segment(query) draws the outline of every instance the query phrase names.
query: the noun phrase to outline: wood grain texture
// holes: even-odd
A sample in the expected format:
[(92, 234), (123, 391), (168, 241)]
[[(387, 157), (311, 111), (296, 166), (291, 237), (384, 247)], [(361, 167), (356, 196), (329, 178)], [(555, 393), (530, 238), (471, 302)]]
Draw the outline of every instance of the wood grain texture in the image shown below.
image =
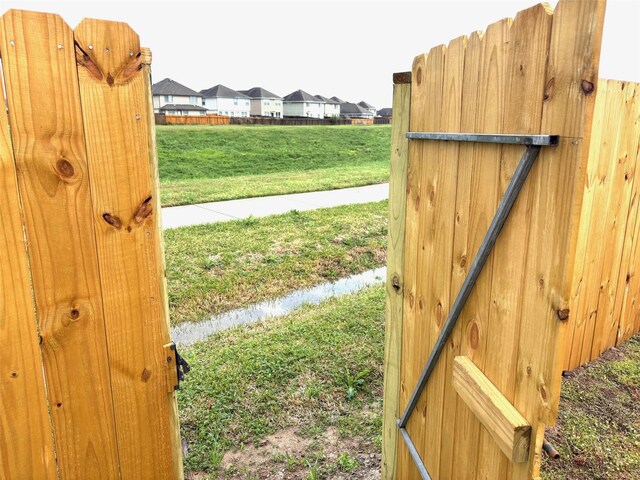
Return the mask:
[[(457, 123), (448, 123), (460, 110), (459, 131), (483, 133), (551, 133), (563, 136), (560, 147), (544, 149), (529, 177), (493, 252), (481, 273), (443, 355), (414, 411), (407, 429), (433, 478), (538, 478), (540, 451), (545, 424), (553, 422), (559, 396), (564, 321), (568, 311), (582, 193), (576, 194), (586, 163), (593, 107), (592, 84), (597, 74), (604, 2), (561, 0), (554, 14), (543, 4), (519, 13), (514, 22), (507, 19), (489, 26), (485, 34), (472, 34), (460, 54), (464, 59), (460, 92), (450, 87), (447, 65), (454, 56), (452, 48), (437, 47), (415, 59), (412, 75), (411, 131), (446, 131)], [(405, 283), (400, 404), (405, 406), (435, 339), (480, 244), (523, 151), (522, 147), (477, 144), (456, 146), (456, 154), (445, 142), (412, 141), (409, 148), (405, 259)], [(525, 462), (512, 464), (464, 402), (456, 400), (448, 373), (457, 354), (466, 356), (524, 417), (532, 430), (530, 454)], [(397, 478), (417, 478), (417, 473), (407, 453), (399, 448)], [(446, 166), (439, 160), (450, 158)]]
[(513, 407), (509, 401), (500, 391), (475, 365), (468, 357), (460, 356), (454, 359), (452, 371), (453, 387), (462, 400), (476, 416), (503, 453), (511, 462), (519, 463), (528, 461), (531, 435), (531, 428), (524, 417)]
[(120, 457), (120, 470), (123, 478), (174, 479), (182, 477), (178, 421), (173, 390), (168, 388), (166, 370), (176, 365), (168, 362), (163, 346), (170, 342), (159, 209), (153, 112), (150, 108), (149, 70), (148, 59), (141, 51), (138, 35), (125, 23), (85, 19), (75, 29), (75, 39), (78, 46), (78, 74), (93, 198), (92, 220), (95, 228), (101, 283), (104, 294), (105, 325), (109, 350), (113, 397)]
[[(53, 438), (42, 369), (42, 363), (23, 227), (15, 166), (6, 112), (4, 108), (0, 108), (0, 342), (2, 346), (0, 350), (0, 479), (4, 480), (57, 479)], [(0, 81), (0, 97), (5, 98), (2, 86)], [(0, 58), (4, 47), (0, 43)]]
[(606, 349), (635, 333), (633, 315), (625, 308), (626, 300), (638, 290), (631, 287), (634, 267), (639, 257), (632, 255), (635, 238), (634, 231), (637, 217), (638, 189), (638, 143), (640, 139), (640, 92), (637, 84), (608, 80), (600, 80), (598, 86), (581, 216), (572, 288), (571, 311), (575, 313), (570, 324), (565, 369), (572, 369), (600, 356)]
[(386, 305), (384, 372), (383, 437), (383, 450), (382, 479), (390, 480), (396, 477), (398, 431), (396, 420), (401, 413), (399, 403), (404, 287), (404, 251), (406, 204), (408, 141), (406, 136), (409, 126), (411, 83), (394, 84), (391, 158), (389, 217), (387, 253)]
[(27, 239), (45, 374), (55, 435), (59, 472), (64, 479), (119, 478), (117, 450), (95, 238), (92, 225), (91, 199), (77, 78), (72, 30), (56, 15), (9, 10), (1, 19), (0, 40), (12, 138)]

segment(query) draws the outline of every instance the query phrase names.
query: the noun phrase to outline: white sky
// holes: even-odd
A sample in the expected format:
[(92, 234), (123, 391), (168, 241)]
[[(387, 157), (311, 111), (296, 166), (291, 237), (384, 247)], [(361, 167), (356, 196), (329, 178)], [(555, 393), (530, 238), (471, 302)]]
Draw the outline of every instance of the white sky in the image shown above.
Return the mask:
[[(0, 14), (11, 7), (59, 13), (72, 28), (85, 16), (126, 22), (140, 35), (143, 46), (150, 47), (153, 53), (153, 82), (169, 77), (197, 91), (220, 83), (237, 90), (260, 86), (282, 96), (299, 89), (329, 97), (334, 96), (353, 102), (364, 100), (378, 108), (391, 107), (392, 73), (410, 70), (413, 58), (434, 46), (475, 30), (484, 30), (487, 25), (504, 17), (514, 17), (518, 11), (534, 4), (535, 0), (406, 0), (388, 1), (344, 0), (249, 1), (245, 0), (174, 1), (97, 1), (61, 1), (0, 0)], [(640, 82), (640, 0), (608, 0), (605, 21), (599, 77)]]

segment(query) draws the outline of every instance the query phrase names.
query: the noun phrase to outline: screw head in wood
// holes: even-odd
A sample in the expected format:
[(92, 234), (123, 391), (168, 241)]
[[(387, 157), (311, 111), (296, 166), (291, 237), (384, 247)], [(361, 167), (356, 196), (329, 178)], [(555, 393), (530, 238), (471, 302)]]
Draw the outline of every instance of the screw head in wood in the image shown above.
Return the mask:
[(110, 53), (110, 49), (108, 48), (109, 47), (105, 48), (105, 53), (109, 54)]
[(91, 44), (88, 46), (89, 50), (93, 50), (93, 45)]
[(59, 49), (63, 49), (63, 45), (62, 44), (58, 44), (57, 48)]
[(130, 57), (133, 57), (134, 56), (134, 52), (132, 51), (130, 51), (129, 54)]
[(136, 114), (136, 117), (135, 117), (138, 122), (141, 118), (142, 117), (138, 114)]
[(14, 48), (15, 44), (14, 40), (10, 40), (10, 41), (9, 43), (12, 48), (13, 46)]

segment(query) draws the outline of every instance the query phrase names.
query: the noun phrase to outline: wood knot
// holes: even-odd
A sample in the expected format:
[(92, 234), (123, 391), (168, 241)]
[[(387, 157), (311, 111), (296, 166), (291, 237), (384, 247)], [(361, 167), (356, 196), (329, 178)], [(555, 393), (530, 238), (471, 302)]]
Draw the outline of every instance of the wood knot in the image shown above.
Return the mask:
[(134, 223), (139, 224), (143, 222), (153, 211), (152, 197), (150, 196), (144, 200), (135, 213), (133, 219)]
[(467, 262), (467, 257), (466, 255), (462, 255), (460, 258), (460, 260), (459, 264), (461, 268), (464, 268), (466, 266)]
[(400, 281), (398, 276), (396, 275), (394, 275), (392, 279), (392, 287), (397, 291), (401, 290), (400, 289)]
[(479, 329), (477, 323), (474, 321), (471, 325), (469, 336), (470, 345), (473, 350), (477, 349), (479, 342)]
[(566, 321), (569, 317), (570, 311), (570, 309), (566, 308), (564, 309), (558, 309), (556, 313), (557, 313), (558, 318), (562, 321)]
[(79, 318), (80, 314), (79, 310), (77, 308), (73, 308), (70, 312), (70, 317), (72, 320), (76, 320)]
[(141, 375), (141, 381), (145, 383), (150, 379), (151, 375), (151, 371), (146, 368), (144, 368)]
[(587, 80), (582, 80), (580, 85), (582, 90), (585, 95), (589, 95), (590, 94), (594, 91), (595, 87), (594, 83)]
[(116, 216), (112, 215), (108, 213), (104, 213), (102, 217), (103, 217), (104, 221), (113, 227), (117, 229), (121, 229), (122, 227), (122, 221)]
[(526, 368), (526, 370), (527, 376), (531, 376), (532, 372), (532, 369), (530, 365), (529, 364)]
[(10, 377), (13, 378), (17, 378), (18, 376), (18, 375), (17, 371), (13, 371), (10, 373)]
[(416, 74), (416, 83), (419, 87), (421, 85), (422, 81), (422, 68), (420, 67), (418, 67)]
[(57, 161), (56, 165), (56, 169), (59, 175), (64, 178), (71, 178), (75, 175), (75, 170), (72, 164), (67, 159), (62, 158)]
[(106, 77), (106, 81), (109, 86), (113, 86), (114, 82), (114, 78), (113, 77), (109, 72)]

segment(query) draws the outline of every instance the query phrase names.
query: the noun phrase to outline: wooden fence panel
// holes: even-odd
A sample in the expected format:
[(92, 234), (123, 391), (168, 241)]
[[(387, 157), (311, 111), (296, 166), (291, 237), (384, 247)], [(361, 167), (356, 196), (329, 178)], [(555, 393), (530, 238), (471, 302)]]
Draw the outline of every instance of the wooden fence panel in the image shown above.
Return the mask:
[(573, 283), (571, 306), (572, 314), (565, 365), (565, 369), (572, 369), (600, 356), (605, 350), (625, 340), (639, 331), (633, 326), (637, 314), (633, 313), (634, 301), (640, 289), (634, 274), (640, 258), (634, 247), (637, 242), (638, 199), (640, 195), (640, 167), (638, 149), (640, 137), (640, 85), (626, 82), (600, 80), (597, 95), (588, 165), (584, 186), (584, 195)]
[[(0, 480), (53, 479), (57, 477), (53, 439), (46, 397), (39, 343), (22, 221), (15, 166), (8, 126), (8, 120), (5, 108), (0, 108), (0, 345), (0, 397), (2, 405), (0, 409)], [(0, 81), (0, 98), (6, 98)], [(4, 44), (0, 42), (0, 56), (3, 56)]]
[(148, 49), (140, 48), (138, 36), (126, 24), (85, 19), (73, 32), (58, 15), (10, 10), (0, 18), (0, 49), (9, 116), (0, 111), (0, 336), (9, 346), (0, 350), (0, 479), (183, 479), (175, 387), (178, 376), (170, 340), (162, 239), (159, 215), (158, 177)]
[(92, 216), (95, 226), (100, 276), (103, 291), (105, 320), (122, 478), (176, 479), (181, 476), (180, 445), (173, 384), (168, 384), (167, 368), (175, 369), (174, 363), (168, 364), (163, 346), (170, 342), (165, 289), (161, 230), (159, 222), (160, 203), (158, 198), (156, 160), (152, 142), (154, 119), (150, 98), (150, 53), (141, 50), (138, 35), (125, 23), (85, 19), (74, 29), (79, 59), (78, 72), (93, 200)]
[(27, 239), (46, 380), (55, 436), (59, 472), (65, 478), (118, 478), (118, 460), (104, 325), (104, 317), (92, 219), (90, 190), (78, 87), (73, 32), (58, 15), (11, 10), (2, 17), (3, 72), (7, 90), (10, 123)]
[[(539, 475), (541, 447), (545, 426), (554, 422), (559, 396), (565, 324), (568, 311), (582, 192), (577, 193), (587, 159), (604, 9), (604, 1), (561, 0), (554, 14), (541, 4), (519, 13), (514, 23), (509, 18), (490, 26), (484, 35), (472, 35), (465, 46), (462, 40), (415, 58), (412, 76), (410, 131), (501, 133), (550, 133), (562, 136), (559, 147), (543, 149), (493, 251), (406, 427), (432, 478), (535, 478)], [(524, 149), (511, 146), (412, 141), (409, 147), (404, 265), (405, 287), (402, 328), (400, 409), (404, 408), (473, 258)], [(461, 354), (471, 359), (493, 386), (523, 415), (533, 430), (527, 461), (513, 464), (496, 445), (494, 432), (487, 431), (453, 390), (451, 375), (454, 358)], [(419, 478), (405, 447), (399, 448), (397, 478)], [(452, 67), (463, 60), (464, 68)]]

